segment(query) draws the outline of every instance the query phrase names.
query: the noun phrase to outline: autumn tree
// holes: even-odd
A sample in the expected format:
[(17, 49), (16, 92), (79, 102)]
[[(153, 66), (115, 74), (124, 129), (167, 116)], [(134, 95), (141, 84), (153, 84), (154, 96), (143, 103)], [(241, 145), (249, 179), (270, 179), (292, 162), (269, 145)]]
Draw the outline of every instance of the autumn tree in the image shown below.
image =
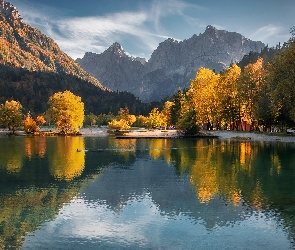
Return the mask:
[(141, 127), (145, 127), (146, 125), (147, 117), (143, 116), (144, 115), (140, 115), (136, 117), (135, 127), (136, 126)]
[(23, 123), (25, 132), (28, 133), (33, 133), (39, 131), (39, 127), (38, 127), (36, 122), (32, 117), (30, 113), (30, 111), (25, 118)]
[(20, 126), (22, 125), (23, 117), (22, 109), (22, 105), (17, 101), (12, 100), (10, 101), (6, 101), (5, 104), (1, 104), (0, 107), (0, 122), (1, 126), (8, 128), (14, 134), (16, 129)]
[(219, 75), (207, 68), (201, 67), (197, 72), (196, 78), (192, 81), (191, 79), (190, 88), (187, 93), (189, 100), (190, 105), (190, 109), (197, 111), (197, 123), (208, 123), (212, 124), (217, 122), (220, 120), (221, 112), (221, 106), (219, 102), (217, 91), (218, 85)]
[(124, 107), (126, 108), (120, 108), (120, 110), (118, 112), (118, 116), (114, 119), (108, 123), (108, 127), (112, 129), (119, 130), (126, 130), (130, 129), (131, 125), (136, 121), (136, 119), (135, 115), (131, 115), (130, 116), (128, 107)]
[(120, 121), (121, 119), (125, 120), (128, 125), (131, 126), (136, 120), (136, 116), (134, 115), (129, 114), (129, 108), (127, 107), (123, 108), (119, 108), (121, 109), (118, 111), (118, 117)]
[(235, 122), (239, 122), (240, 115), (241, 101), (241, 97), (239, 93), (239, 80), (241, 73), (240, 67), (234, 64), (228, 68), (221, 72), (218, 81), (218, 86), (217, 91), (219, 102), (221, 106), (220, 108), (222, 117), (223, 125), (230, 125)]
[(157, 109), (159, 108), (153, 108), (151, 112), (150, 111), (148, 118), (147, 116), (146, 125), (148, 128), (154, 128), (161, 127), (162, 123), (161, 112)]
[(25, 118), (23, 122), (24, 129), (26, 133), (32, 133), (39, 132), (40, 130), (40, 126), (46, 122), (43, 116), (39, 115), (36, 119), (33, 119), (30, 113), (30, 111)]
[(75, 95), (69, 91), (65, 90), (67, 91), (62, 92), (58, 92), (54, 94), (54, 95), (50, 97), (48, 102), (50, 106), (48, 112), (52, 118), (55, 124), (62, 134), (67, 134), (70, 132), (77, 133), (83, 124), (84, 118), (84, 104), (81, 99), (81, 97)]
[(243, 98), (243, 103), (244, 105), (242, 113), (242, 118), (250, 124), (253, 125), (256, 119), (255, 118), (255, 112), (257, 107), (257, 103), (258, 95), (261, 90), (262, 80), (263, 82), (264, 76), (263, 58), (258, 58), (256, 62), (252, 64), (253, 63), (250, 63), (245, 67), (240, 79), (241, 81), (240, 90), (239, 88), (240, 93)]
[(174, 104), (174, 103), (170, 101), (166, 101), (164, 104), (163, 110), (161, 112), (161, 116), (162, 126), (166, 129), (171, 123), (171, 113), (172, 107)]

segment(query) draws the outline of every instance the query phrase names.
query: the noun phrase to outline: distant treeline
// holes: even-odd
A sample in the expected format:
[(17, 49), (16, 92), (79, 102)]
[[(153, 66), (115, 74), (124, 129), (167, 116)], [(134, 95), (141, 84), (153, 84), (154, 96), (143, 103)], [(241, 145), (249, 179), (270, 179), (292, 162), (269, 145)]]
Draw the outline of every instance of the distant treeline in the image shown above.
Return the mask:
[[(156, 107), (162, 109), (165, 100), (151, 103), (144, 103), (137, 98), (132, 94), (128, 92), (112, 92), (104, 91), (91, 83), (74, 76), (63, 73), (55, 73), (43, 71), (31, 71), (24, 69), (0, 64), (0, 103), (3, 103), (7, 100), (15, 100), (20, 102), (24, 108), (24, 113), (31, 112), (32, 115), (36, 115), (41, 114), (48, 109), (48, 99), (55, 93), (61, 91), (68, 90), (76, 95), (81, 97), (85, 105), (85, 113), (98, 115), (111, 113), (116, 115), (121, 108), (128, 107), (131, 114), (147, 116), (151, 110)], [(263, 58), (265, 62), (271, 61), (281, 48), (281, 45), (274, 48), (265, 47), (260, 53), (251, 52), (242, 59), (238, 64), (242, 70), (249, 63), (254, 63), (259, 57)]]
[(76, 77), (63, 73), (57, 73), (34, 71), (29, 71), (25, 69), (7, 66), (5, 65), (0, 65), (0, 103), (4, 103), (7, 100), (15, 100), (20, 102), (24, 108), (25, 113), (30, 111), (33, 115), (43, 114), (48, 108), (48, 99), (55, 93), (61, 91), (68, 90), (81, 97), (85, 105), (85, 113), (102, 114), (100, 113), (106, 114), (110, 113), (117, 114), (121, 107), (129, 107), (130, 112), (137, 115), (142, 114), (147, 115), (150, 111), (152, 107), (161, 107), (161, 102), (148, 104), (142, 102), (132, 94), (128, 92), (112, 92), (104, 91), (92, 84)]

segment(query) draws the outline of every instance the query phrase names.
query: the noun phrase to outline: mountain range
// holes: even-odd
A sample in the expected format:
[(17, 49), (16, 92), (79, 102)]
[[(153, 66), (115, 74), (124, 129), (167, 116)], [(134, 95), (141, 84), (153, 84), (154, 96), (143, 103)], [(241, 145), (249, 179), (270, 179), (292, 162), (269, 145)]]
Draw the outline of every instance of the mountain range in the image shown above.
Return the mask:
[[(266, 46), (261, 42), (252, 41), (237, 33), (217, 29), (209, 25), (203, 33), (182, 41), (178, 41), (170, 38), (159, 44), (152, 54), (149, 60), (131, 56), (116, 42), (101, 54), (89, 52), (85, 53), (84, 57), (74, 60), (60, 49), (53, 39), (41, 33), (41, 31), (25, 23), (15, 7), (7, 1), (0, 0), (0, 64), (18, 69), (25, 69), (31, 72), (46, 72), (71, 75), (92, 84), (104, 91), (123, 92), (130, 92), (141, 101), (148, 102), (161, 100), (174, 94), (179, 88), (184, 89), (189, 87), (190, 80), (195, 78), (196, 72), (200, 67), (207, 67), (219, 72), (226, 68), (232, 63), (239, 62), (248, 52), (259, 52)], [(2, 98), (8, 98), (1, 94)]]
[(157, 101), (173, 95), (179, 88), (184, 89), (189, 87), (190, 80), (195, 78), (197, 70), (201, 67), (209, 68), (217, 72), (220, 72), (231, 64), (239, 62), (245, 55), (251, 52), (260, 52), (266, 45), (259, 41), (252, 41), (235, 32), (230, 32), (223, 30), (219, 30), (209, 24), (203, 34), (195, 35), (188, 39), (183, 41), (178, 41), (170, 38), (159, 44), (152, 54), (148, 61), (142, 58), (136, 58), (127, 54), (119, 43), (114, 43), (106, 50), (100, 54), (89, 52), (85, 53), (84, 57), (76, 60), (81, 66), (85, 70), (95, 77), (105, 86), (115, 91), (127, 91), (132, 93), (144, 102)]

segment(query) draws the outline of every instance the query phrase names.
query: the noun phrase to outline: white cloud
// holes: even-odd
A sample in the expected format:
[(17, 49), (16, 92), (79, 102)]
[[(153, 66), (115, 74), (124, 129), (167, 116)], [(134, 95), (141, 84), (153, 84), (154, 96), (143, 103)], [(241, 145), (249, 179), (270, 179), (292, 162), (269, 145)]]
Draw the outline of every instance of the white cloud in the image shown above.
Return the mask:
[(149, 26), (151, 18), (148, 12), (144, 11), (134, 12), (123, 12), (115, 13), (103, 16), (79, 17), (62, 17), (62, 11), (55, 12), (54, 9), (47, 9), (43, 6), (39, 6), (36, 8), (31, 7), (28, 5), (20, 3), (20, 12), (23, 17), (25, 22), (39, 29), (45, 34), (55, 40), (61, 49), (74, 58), (81, 57), (83, 56), (85, 52), (92, 52), (101, 53), (113, 43), (131, 39), (140, 41), (140, 46), (147, 51), (153, 51), (158, 45), (160, 41), (168, 38), (168, 37), (154, 32), (152, 27)]
[(263, 41), (261, 42), (270, 41), (274, 41), (275, 44), (278, 41), (287, 41), (288, 39), (288, 38), (284, 33), (283, 35), (284, 30), (282, 27), (270, 24), (269, 25), (261, 27), (251, 34), (249, 36), (250, 39), (257, 41)]
[(192, 20), (189, 16), (185, 15), (185, 11), (189, 9), (203, 10), (206, 9), (196, 4), (191, 4), (184, 1), (178, 0), (169, 0), (165, 1), (159, 0), (154, 0), (152, 4), (152, 6), (150, 10), (150, 15), (149, 15), (151, 19), (154, 23), (155, 28), (158, 33), (166, 32), (164, 28), (161, 24), (161, 18), (166, 17), (171, 15), (180, 17), (187, 21), (191, 21)]

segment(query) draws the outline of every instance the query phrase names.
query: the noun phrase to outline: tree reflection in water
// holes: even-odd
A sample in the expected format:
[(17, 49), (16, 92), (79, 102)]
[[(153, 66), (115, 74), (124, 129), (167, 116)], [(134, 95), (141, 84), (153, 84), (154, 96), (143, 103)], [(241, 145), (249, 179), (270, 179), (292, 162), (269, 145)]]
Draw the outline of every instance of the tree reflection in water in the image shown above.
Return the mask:
[[(282, 222), (291, 239), (295, 233), (295, 191), (294, 187), (295, 165), (294, 145), (281, 143), (238, 141), (221, 141), (213, 139), (190, 139), (186, 140), (170, 139), (137, 140), (133, 139), (119, 140), (108, 138), (101, 139), (77, 137), (33, 138), (15, 138), (0, 138), (0, 172), (1, 197), (0, 202), (0, 247), (7, 248), (20, 248), (26, 234), (37, 229), (47, 221), (53, 221), (63, 207), (82, 193), (89, 201), (102, 201), (104, 205), (116, 213), (124, 211), (124, 205), (146, 195), (164, 215), (178, 216), (182, 213), (188, 214), (197, 221), (202, 220), (208, 230), (217, 226), (223, 227), (237, 220), (243, 221), (255, 211), (263, 211), (264, 214), (275, 213), (278, 221)], [(92, 191), (90, 183), (95, 183)], [(82, 150), (89, 148), (88, 153)]]
[(57, 140), (56, 147), (51, 150), (53, 150), (51, 155), (49, 158), (50, 172), (56, 179), (63, 180), (71, 180), (76, 177), (81, 175), (84, 168), (85, 162), (85, 149), (84, 138), (79, 136), (75, 137), (58, 137)]

